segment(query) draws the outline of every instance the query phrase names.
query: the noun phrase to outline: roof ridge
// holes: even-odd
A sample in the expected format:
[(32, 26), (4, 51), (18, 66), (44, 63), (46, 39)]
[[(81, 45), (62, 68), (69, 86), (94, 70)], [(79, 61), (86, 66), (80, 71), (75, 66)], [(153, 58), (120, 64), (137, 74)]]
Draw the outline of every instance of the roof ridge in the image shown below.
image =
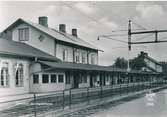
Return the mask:
[[(29, 22), (38, 26), (40, 26), (41, 28), (44, 28), (58, 33), (64, 36), (64, 37), (66, 37), (67, 39), (69, 39), (75, 42), (77, 42), (77, 40), (73, 39), (72, 38), (75, 38), (82, 41), (83, 43), (86, 43), (89, 44), (91, 47), (87, 47), (87, 48), (91, 48), (91, 49), (97, 49), (97, 50), (101, 50), (90, 43), (90, 42), (88, 42), (78, 37), (76, 37), (70, 34), (70, 33), (64, 33), (57, 30), (58, 30), (51, 27), (46, 27), (39, 24), (31, 21), (33, 21), (25, 20), (20, 18), (21, 20), (23, 20), (24, 22), (29, 23)], [(77, 45), (83, 46), (82, 44), (81, 45), (80, 44), (76, 44)], [(84, 45), (85, 48), (86, 46)], [(70, 43), (69, 41), (68, 43)], [(70, 36), (72, 36), (70, 37)], [(71, 38), (71, 37), (73, 37)]]

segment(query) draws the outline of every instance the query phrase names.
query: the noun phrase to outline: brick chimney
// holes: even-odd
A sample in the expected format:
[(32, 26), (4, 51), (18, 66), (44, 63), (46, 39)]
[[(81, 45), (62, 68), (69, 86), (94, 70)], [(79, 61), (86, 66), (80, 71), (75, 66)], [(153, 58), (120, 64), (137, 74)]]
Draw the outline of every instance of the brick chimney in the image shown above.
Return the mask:
[(76, 37), (77, 37), (77, 29), (72, 29), (72, 35)]
[(65, 33), (66, 33), (66, 25), (64, 24), (59, 24), (59, 31)]
[(47, 27), (48, 27), (48, 18), (46, 16), (42, 16), (38, 18), (38, 20), (39, 24), (44, 26)]

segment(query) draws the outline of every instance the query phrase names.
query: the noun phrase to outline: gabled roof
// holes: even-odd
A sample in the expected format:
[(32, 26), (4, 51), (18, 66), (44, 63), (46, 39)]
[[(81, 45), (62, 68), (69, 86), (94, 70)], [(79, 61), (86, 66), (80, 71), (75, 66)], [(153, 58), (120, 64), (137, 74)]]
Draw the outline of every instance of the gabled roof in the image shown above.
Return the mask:
[(25, 23), (37, 29), (38, 30), (39, 30), (55, 39), (61, 41), (72, 44), (79, 46), (86, 47), (84, 48), (89, 48), (95, 50), (100, 50), (89, 43), (85, 41), (84, 40), (77, 37), (71, 35), (67, 33), (63, 33), (51, 28), (40, 25), (41, 24), (34, 23), (30, 21), (24, 20), (20, 18), (20, 19), (17, 20), (6, 29), (6, 30), (10, 30), (11, 29), (20, 23)]
[(45, 60), (60, 61), (59, 59), (44, 52), (40, 50), (26, 44), (25, 43), (17, 42), (14, 41), (1, 38), (0, 39), (0, 54), (10, 55), (19, 56), (23, 57), (34, 58), (36, 57), (40, 59)]
[(148, 55), (148, 54), (142, 51), (141, 52), (139, 56), (139, 57), (143, 57), (153, 62), (154, 63), (158, 64), (159, 65), (163, 65), (161, 63), (149, 56)]

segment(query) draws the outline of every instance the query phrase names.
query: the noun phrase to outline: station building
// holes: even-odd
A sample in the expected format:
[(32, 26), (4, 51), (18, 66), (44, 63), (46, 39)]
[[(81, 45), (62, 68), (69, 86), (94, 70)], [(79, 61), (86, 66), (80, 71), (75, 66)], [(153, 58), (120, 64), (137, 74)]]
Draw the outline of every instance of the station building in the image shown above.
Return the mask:
[(37, 92), (36, 93), (55, 91), (59, 91), (74, 88), (92, 87), (108, 85), (112, 85), (121, 83), (143, 81), (149, 81), (148, 77), (158, 79), (156, 78), (160, 76), (155, 72), (151, 72), (139, 71), (131, 70), (128, 74), (126, 69), (122, 69), (112, 68), (106, 66), (102, 66), (98, 65), (98, 52), (101, 50), (80, 38), (79, 38), (77, 33), (77, 29), (72, 29), (72, 34), (68, 34), (66, 31), (66, 24), (59, 24), (59, 30), (53, 29), (48, 26), (47, 17), (43, 16), (44, 17), (39, 17), (39, 23), (34, 23), (23, 19), (19, 19), (13, 23), (8, 27), (1, 33), (0, 44), (0, 96), (8, 95), (12, 95)]

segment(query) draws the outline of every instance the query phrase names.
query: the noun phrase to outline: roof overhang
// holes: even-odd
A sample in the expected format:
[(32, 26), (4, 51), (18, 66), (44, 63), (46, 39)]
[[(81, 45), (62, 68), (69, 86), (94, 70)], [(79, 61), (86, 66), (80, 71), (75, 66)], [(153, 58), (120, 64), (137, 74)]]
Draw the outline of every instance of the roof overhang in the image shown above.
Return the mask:
[[(106, 66), (95, 65), (85, 64), (76, 63), (66, 62), (55, 62), (41, 61), (37, 61), (43, 65), (51, 67), (48, 69), (51, 70), (57, 69), (68, 70), (78, 70), (89, 71), (104, 72), (109, 72), (128, 73), (127, 71), (126, 69), (113, 68)], [(129, 73), (140, 74), (156, 74), (158, 73), (150, 72), (146, 72), (134, 70), (130, 71)]]

